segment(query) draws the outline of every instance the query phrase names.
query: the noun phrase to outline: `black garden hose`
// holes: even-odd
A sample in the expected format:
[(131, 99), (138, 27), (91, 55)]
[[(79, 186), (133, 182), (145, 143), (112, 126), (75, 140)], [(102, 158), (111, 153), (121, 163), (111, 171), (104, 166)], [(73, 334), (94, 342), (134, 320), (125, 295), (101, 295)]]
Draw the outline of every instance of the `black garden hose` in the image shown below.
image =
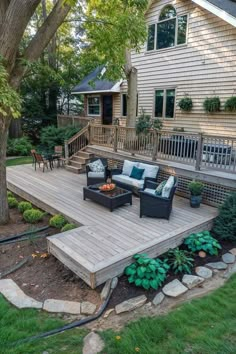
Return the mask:
[[(2, 239), (0, 239), (0, 245), (11, 243), (14, 243), (10, 241), (13, 241), (18, 242), (16, 241), (26, 236), (27, 236), (44, 231), (50, 228), (50, 226), (44, 226), (44, 227), (30, 231), (27, 231), (23, 233), (17, 235)], [(27, 237), (24, 239), (28, 239)]]

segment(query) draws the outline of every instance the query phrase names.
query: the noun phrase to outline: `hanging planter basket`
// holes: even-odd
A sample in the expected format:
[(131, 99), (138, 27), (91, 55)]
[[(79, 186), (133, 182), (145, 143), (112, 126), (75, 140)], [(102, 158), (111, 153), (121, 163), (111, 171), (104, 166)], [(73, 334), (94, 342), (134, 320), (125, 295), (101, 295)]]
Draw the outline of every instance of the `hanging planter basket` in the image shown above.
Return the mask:
[(221, 102), (219, 97), (217, 95), (216, 97), (208, 98), (208, 97), (204, 100), (203, 107), (206, 113), (211, 113), (220, 112), (221, 108)]
[(232, 96), (232, 97), (226, 100), (224, 108), (225, 108), (225, 111), (230, 112), (236, 112), (236, 96)]
[(180, 100), (178, 104), (181, 110), (186, 112), (190, 112), (192, 110), (193, 104), (191, 97), (186, 96), (181, 99)]

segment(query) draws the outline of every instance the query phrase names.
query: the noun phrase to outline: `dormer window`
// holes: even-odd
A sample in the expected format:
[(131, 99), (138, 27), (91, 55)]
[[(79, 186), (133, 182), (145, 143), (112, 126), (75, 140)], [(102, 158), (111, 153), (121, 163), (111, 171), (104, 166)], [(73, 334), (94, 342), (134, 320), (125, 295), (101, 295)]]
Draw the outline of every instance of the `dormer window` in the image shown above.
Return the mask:
[(172, 5), (166, 5), (162, 10), (160, 14), (158, 24), (151, 24), (148, 29), (148, 36), (147, 49), (148, 51), (157, 49), (161, 49), (173, 47), (180, 45), (185, 44), (187, 39), (187, 26), (188, 16), (184, 15), (178, 16), (175, 9)]

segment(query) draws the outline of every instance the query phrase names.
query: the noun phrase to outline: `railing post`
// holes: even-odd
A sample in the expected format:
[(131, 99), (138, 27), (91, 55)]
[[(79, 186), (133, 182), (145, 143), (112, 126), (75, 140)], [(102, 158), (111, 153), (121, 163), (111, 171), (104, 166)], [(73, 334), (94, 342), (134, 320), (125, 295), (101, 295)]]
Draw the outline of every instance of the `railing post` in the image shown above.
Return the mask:
[(152, 157), (152, 161), (156, 161), (157, 157), (158, 143), (158, 134), (156, 129), (154, 129), (154, 135), (153, 150)]
[(91, 141), (91, 127), (89, 122), (88, 124), (88, 145), (90, 145)]
[(65, 156), (66, 164), (68, 164), (69, 158), (69, 151), (68, 142), (66, 139), (64, 143), (65, 145), (64, 144), (65, 152)]
[(202, 157), (203, 141), (203, 134), (201, 133), (199, 133), (198, 142), (196, 157), (196, 159), (195, 170), (199, 171), (201, 167)]
[(113, 148), (114, 152), (117, 152), (118, 140), (118, 128), (116, 125), (114, 128), (114, 144)]

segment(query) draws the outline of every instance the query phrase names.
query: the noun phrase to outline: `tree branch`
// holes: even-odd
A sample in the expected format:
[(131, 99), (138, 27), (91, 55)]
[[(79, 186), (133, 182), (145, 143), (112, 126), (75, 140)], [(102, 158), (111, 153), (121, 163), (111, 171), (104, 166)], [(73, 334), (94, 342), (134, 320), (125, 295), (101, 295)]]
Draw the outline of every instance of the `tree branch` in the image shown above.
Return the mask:
[(1, 0), (0, 3), (0, 33), (1, 31), (1, 27), (4, 20), (5, 15), (10, 2), (10, 0)]

